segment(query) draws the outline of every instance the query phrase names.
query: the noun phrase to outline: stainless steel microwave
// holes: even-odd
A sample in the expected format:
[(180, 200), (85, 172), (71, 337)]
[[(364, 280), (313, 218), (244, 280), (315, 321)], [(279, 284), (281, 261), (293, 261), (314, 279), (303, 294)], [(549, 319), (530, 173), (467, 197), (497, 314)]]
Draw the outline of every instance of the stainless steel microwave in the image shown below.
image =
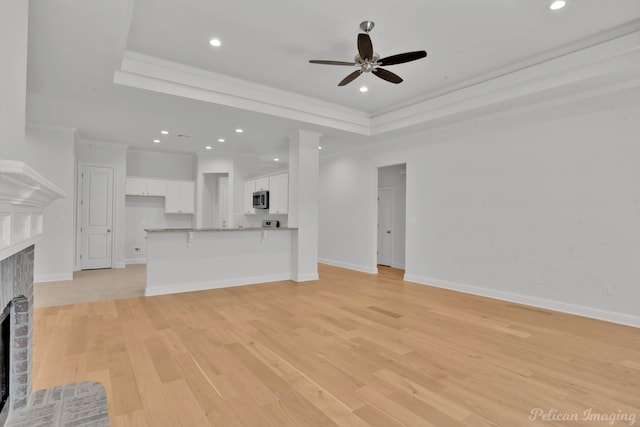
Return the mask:
[(258, 191), (253, 193), (253, 208), (260, 209), (268, 209), (269, 207), (269, 192), (267, 191)]

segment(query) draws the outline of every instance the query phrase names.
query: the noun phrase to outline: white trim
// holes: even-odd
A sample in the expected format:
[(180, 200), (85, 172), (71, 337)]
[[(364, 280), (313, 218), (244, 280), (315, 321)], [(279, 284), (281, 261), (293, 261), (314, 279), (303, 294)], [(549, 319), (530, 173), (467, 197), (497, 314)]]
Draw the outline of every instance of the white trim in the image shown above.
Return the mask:
[(362, 272), (370, 274), (378, 274), (377, 267), (371, 267), (353, 264), (347, 263), (340, 261), (327, 259), (323, 258), (319, 258), (318, 261), (320, 263), (334, 266), (348, 269)]
[(125, 259), (124, 263), (125, 265), (136, 264), (146, 264), (146, 257), (144, 258), (129, 258)]
[[(509, 101), (515, 101), (520, 105), (528, 105), (534, 95), (542, 95), (549, 100), (565, 93), (576, 99), (582, 99), (587, 94), (573, 89), (576, 85), (589, 82), (592, 90), (615, 89), (616, 81), (629, 79), (627, 75), (637, 75), (637, 53), (640, 48), (639, 20), (630, 24), (553, 52), (526, 60), (424, 96), (371, 114), (356, 109), (285, 91), (126, 50), (119, 70), (114, 71), (114, 83), (257, 112), (365, 135), (379, 135), (396, 130), (428, 123), (435, 123), (444, 118), (471, 112), (476, 116), (483, 109), (495, 108)], [(640, 82), (634, 80), (632, 84), (637, 86)]]
[(223, 288), (250, 285), (274, 282), (291, 280), (291, 275), (287, 273), (269, 275), (246, 277), (203, 282), (181, 283), (158, 286), (153, 286), (150, 290), (148, 286), (145, 290), (145, 296), (151, 296), (198, 291)]
[(131, 51), (125, 51), (120, 69), (115, 71), (113, 80), (116, 84), (149, 90), (257, 112), (343, 130), (365, 135), (369, 134), (371, 122), (368, 114), (355, 109), (255, 83)]
[(48, 274), (34, 275), (34, 283), (52, 282), (73, 280), (73, 273), (61, 273), (59, 274)]
[(115, 266), (115, 268), (120, 269), (126, 268), (126, 263), (124, 262), (117, 262)]
[(311, 281), (319, 280), (319, 276), (318, 273), (314, 273), (296, 274), (292, 273), (290, 281), (291, 280), (292, 280), (296, 282), (300, 282)]
[(452, 282), (444, 280), (431, 278), (409, 274), (405, 274), (404, 281), (430, 286), (506, 301), (522, 304), (535, 307), (557, 311), (610, 322), (640, 328), (640, 316), (623, 313), (609, 311), (593, 307), (584, 306), (520, 294), (504, 291), (485, 288), (471, 285)]

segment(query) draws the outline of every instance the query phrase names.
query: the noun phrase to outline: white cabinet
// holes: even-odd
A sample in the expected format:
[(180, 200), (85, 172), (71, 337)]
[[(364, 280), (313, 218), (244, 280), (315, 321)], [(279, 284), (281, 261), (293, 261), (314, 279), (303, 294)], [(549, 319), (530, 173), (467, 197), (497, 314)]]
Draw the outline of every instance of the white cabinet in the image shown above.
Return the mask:
[(193, 181), (166, 181), (165, 213), (190, 214), (194, 214), (195, 186)]
[[(269, 191), (269, 205), (268, 214), (288, 214), (288, 173), (283, 174), (246, 181), (244, 184), (244, 214), (255, 214), (257, 210), (253, 208), (253, 193), (256, 191)], [(261, 210), (261, 213), (267, 213), (267, 211)]]
[(264, 177), (266, 178), (259, 178), (255, 180), (255, 191), (266, 191), (270, 190), (269, 185), (269, 177)]
[(147, 189), (148, 195), (157, 196), (166, 196), (166, 181), (151, 179), (147, 179)]
[(244, 182), (244, 185), (244, 214), (255, 214), (255, 210), (253, 207), (253, 193), (256, 187), (255, 188), (256, 181), (254, 180)]
[(166, 196), (166, 181), (153, 179), (132, 177), (126, 177), (126, 195), (147, 196)]
[(282, 174), (269, 177), (269, 214), (288, 214), (288, 174)]

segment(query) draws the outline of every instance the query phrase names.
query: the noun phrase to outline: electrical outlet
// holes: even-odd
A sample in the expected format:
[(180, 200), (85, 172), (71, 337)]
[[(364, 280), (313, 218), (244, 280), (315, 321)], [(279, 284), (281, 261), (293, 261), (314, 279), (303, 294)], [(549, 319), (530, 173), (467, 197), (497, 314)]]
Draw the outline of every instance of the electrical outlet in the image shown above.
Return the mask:
[(139, 248), (134, 248), (134, 253), (139, 254), (141, 253), (141, 249)]
[(610, 296), (612, 295), (612, 286), (607, 284), (605, 285), (603, 285), (602, 290), (603, 295)]

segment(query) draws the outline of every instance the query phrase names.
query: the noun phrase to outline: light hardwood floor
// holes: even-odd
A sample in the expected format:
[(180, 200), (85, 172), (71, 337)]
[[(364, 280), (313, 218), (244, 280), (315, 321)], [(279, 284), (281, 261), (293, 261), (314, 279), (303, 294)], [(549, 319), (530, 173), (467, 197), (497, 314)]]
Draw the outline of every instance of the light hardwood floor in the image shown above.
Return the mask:
[[(87, 379), (102, 382), (107, 389), (111, 426), (377, 426), (388, 427), (401, 426), (608, 426), (610, 422), (583, 420), (584, 413), (633, 417), (640, 423), (640, 330), (634, 328), (403, 282), (399, 270), (385, 269), (377, 276), (320, 265), (320, 281), (303, 283), (285, 282), (146, 298), (142, 297), (36, 309), (34, 332), (34, 390)], [(548, 421), (528, 419), (532, 409), (579, 416), (579, 421)], [(624, 421), (616, 421), (615, 426), (630, 425)]]
[(142, 264), (134, 264), (122, 269), (108, 269), (79, 271), (73, 273), (73, 280), (65, 281), (34, 283), (34, 295), (35, 307), (43, 307), (63, 305), (143, 296), (146, 284), (146, 266)]

